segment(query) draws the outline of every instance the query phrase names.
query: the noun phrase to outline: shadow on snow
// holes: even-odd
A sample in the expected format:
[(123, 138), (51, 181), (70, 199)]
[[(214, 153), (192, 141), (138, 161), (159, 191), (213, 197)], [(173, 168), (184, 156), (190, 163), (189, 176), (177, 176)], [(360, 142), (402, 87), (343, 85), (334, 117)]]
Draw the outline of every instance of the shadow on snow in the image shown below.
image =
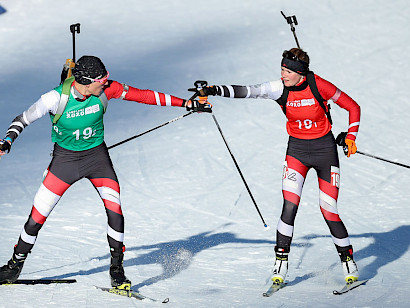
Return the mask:
[[(275, 244), (274, 241), (239, 238), (234, 234), (229, 232), (218, 233), (204, 232), (185, 239), (149, 245), (127, 248), (127, 251), (137, 251), (152, 250), (137, 257), (124, 260), (124, 267), (153, 264), (160, 264), (163, 270), (162, 274), (147, 279), (133, 286), (133, 289), (138, 289), (175, 276), (189, 267), (194, 256), (200, 252), (210, 248), (225, 244)], [(399, 259), (408, 251), (410, 240), (410, 225), (405, 225), (387, 232), (350, 235), (350, 238), (369, 238), (374, 241), (367, 246), (355, 252), (355, 258), (357, 261), (374, 256), (374, 260), (367, 265), (359, 269), (363, 278), (368, 279), (374, 278), (377, 274), (379, 269), (384, 266)], [(85, 271), (79, 271), (47, 278), (56, 279), (60, 279), (84, 275), (89, 275), (101, 272), (106, 272), (110, 269), (108, 263), (107, 265), (98, 267)], [(301, 256), (302, 262), (307, 249), (314, 246), (310, 241), (317, 238), (330, 237), (330, 236), (312, 234), (301, 238), (303, 242), (295, 243), (291, 246), (305, 249)], [(290, 281), (288, 285), (295, 285), (310, 278), (320, 275), (321, 272), (312, 272)], [(101, 257), (96, 258), (100, 260), (109, 259), (110, 255), (108, 254)], [(329, 269), (337, 266), (339, 262), (332, 264)]]
[[(133, 286), (134, 291), (141, 288), (172, 277), (176, 275), (189, 267), (194, 256), (200, 252), (224, 244), (274, 244), (274, 241), (239, 238), (234, 234), (229, 232), (218, 233), (204, 232), (185, 239), (149, 245), (134, 247), (128, 247), (126, 251), (137, 251), (152, 250), (134, 258), (128, 258), (126, 256), (123, 264), (125, 268), (132, 266), (155, 264), (160, 264), (163, 270), (162, 274), (156, 276), (145, 280)], [(108, 272), (109, 266), (107, 260), (107, 265), (98, 267), (85, 271), (82, 270), (57, 276), (47, 277), (50, 279), (60, 279), (84, 275), (89, 275), (101, 272)], [(101, 260), (110, 259), (110, 254), (106, 254), (105, 256), (95, 258)], [(127, 277), (132, 280), (132, 277)]]
[[(386, 232), (374, 233), (375, 232), (353, 235), (349, 235), (350, 238), (367, 238), (372, 239), (373, 242), (367, 246), (354, 252), (355, 260), (358, 261), (371, 257), (375, 258), (370, 263), (362, 267), (359, 266), (359, 272), (362, 279), (371, 279), (376, 276), (380, 268), (399, 259), (408, 251), (410, 242), (410, 225), (404, 225), (396, 228), (396, 229)], [(296, 278), (292, 281), (288, 283), (294, 285), (313, 277), (320, 275), (320, 271), (314, 272)], [(308, 242), (299, 246), (311, 247), (310, 240), (329, 236), (312, 234), (302, 238), (302, 240), (307, 240)], [(339, 262), (332, 264), (329, 269), (339, 265)]]

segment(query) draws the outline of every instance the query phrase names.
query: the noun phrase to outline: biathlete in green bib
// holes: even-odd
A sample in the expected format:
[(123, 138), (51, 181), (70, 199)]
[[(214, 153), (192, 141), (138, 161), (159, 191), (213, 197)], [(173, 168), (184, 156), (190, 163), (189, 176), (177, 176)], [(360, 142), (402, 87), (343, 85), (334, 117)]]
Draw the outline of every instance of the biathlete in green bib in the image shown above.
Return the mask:
[(83, 56), (77, 61), (73, 70), (73, 78), (69, 78), (61, 85), (46, 93), (36, 102), (13, 120), (7, 131), (4, 139), (0, 140), (0, 157), (10, 151), (11, 145), (27, 126), (49, 112), (52, 124), (52, 139), (54, 143), (53, 156), (43, 181), (35, 197), (31, 212), (21, 232), (11, 258), (6, 264), (0, 268), (0, 283), (17, 281), (27, 256), (31, 252), (39, 232), (47, 218), (66, 190), (74, 183), (83, 178), (89, 179), (98, 192), (104, 204), (108, 220), (107, 237), (111, 255), (110, 274), (112, 287), (129, 289), (131, 283), (124, 274), (123, 261), (125, 248), (124, 243), (124, 218), (121, 207), (120, 196), (120, 186), (104, 141), (104, 130), (103, 117), (110, 99), (119, 99), (152, 105), (185, 107), (189, 110), (205, 112), (211, 112), (211, 105), (207, 102), (189, 101), (170, 95), (150, 90), (143, 90), (123, 84), (113, 80), (108, 80), (109, 74), (101, 60), (94, 56)]

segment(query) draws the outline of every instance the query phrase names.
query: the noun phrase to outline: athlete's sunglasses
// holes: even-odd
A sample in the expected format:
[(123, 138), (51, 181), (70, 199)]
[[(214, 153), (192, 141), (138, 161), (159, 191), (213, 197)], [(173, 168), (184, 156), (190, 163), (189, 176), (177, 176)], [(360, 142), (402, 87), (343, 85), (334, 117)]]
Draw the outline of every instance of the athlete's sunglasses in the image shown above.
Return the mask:
[(83, 76), (83, 78), (89, 80), (93, 82), (98, 82), (102, 84), (105, 84), (106, 83), (108, 79), (110, 74), (109, 73), (107, 70), (107, 75), (104, 77), (99, 79), (95, 79), (88, 77)]
[(282, 55), (282, 57), (290, 60), (297, 61), (306, 62), (300, 59), (295, 55), (291, 52), (287, 50), (285, 50)]

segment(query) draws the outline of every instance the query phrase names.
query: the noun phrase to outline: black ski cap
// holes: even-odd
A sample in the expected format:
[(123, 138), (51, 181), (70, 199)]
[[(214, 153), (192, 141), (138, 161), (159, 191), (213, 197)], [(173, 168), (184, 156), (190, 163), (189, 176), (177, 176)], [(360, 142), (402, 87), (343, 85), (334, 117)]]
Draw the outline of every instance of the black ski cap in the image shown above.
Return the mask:
[(83, 56), (78, 59), (72, 71), (76, 81), (83, 85), (87, 85), (92, 83), (92, 81), (86, 78), (99, 79), (107, 75), (107, 71), (102, 61), (98, 57), (92, 56)]
[(306, 61), (301, 60), (295, 55), (291, 52), (286, 50), (283, 53), (282, 57), (281, 66), (285, 67), (291, 70), (292, 71), (305, 76), (309, 70), (309, 63), (305, 62)]

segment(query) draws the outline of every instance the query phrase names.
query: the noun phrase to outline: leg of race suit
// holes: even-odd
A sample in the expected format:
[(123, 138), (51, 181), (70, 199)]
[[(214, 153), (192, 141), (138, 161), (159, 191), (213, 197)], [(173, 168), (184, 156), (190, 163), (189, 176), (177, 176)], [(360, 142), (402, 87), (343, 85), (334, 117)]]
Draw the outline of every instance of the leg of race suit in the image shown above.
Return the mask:
[(63, 181), (53, 174), (52, 172), (48, 171), (34, 199), (34, 203), (29, 217), (22, 230), (17, 244), (15, 248), (16, 253), (21, 253), (26, 254), (30, 252), (35, 243), (38, 233), (44, 224), (47, 218), (63, 194), (71, 185)]
[(293, 235), (294, 223), (297, 212), (304, 183), (309, 168), (297, 159), (291, 156), (287, 155), (284, 167), (282, 182), (282, 191), (284, 200), (282, 212), (277, 228), (277, 239), (276, 243), (277, 247), (285, 249), (289, 251)]
[(94, 149), (90, 160), (83, 166), (85, 177), (89, 179), (98, 192), (105, 206), (107, 217), (107, 237), (109, 245), (112, 251), (123, 251), (124, 231), (124, 218), (121, 207), (120, 196), (120, 188), (117, 176), (113, 167), (106, 145), (105, 143)]
[(106, 211), (108, 221), (107, 230), (107, 237), (110, 248), (114, 248), (116, 251), (120, 249), (122, 251), (123, 247), (124, 235), (124, 218), (121, 207), (120, 196), (120, 189), (119, 184), (117, 180), (113, 180), (109, 178), (91, 178), (90, 180), (94, 186), (97, 190), (104, 204)]
[[(339, 162), (338, 163), (337, 152), (333, 157), (332, 161), (326, 160), (320, 160), (320, 165), (315, 167), (318, 175), (319, 189), (320, 190), (319, 197), (320, 208), (324, 218), (329, 228), (334, 243), (338, 252), (346, 251), (351, 249), (348, 233), (338, 213), (337, 206), (340, 179)], [(328, 155), (327, 157), (332, 157), (332, 155)]]

